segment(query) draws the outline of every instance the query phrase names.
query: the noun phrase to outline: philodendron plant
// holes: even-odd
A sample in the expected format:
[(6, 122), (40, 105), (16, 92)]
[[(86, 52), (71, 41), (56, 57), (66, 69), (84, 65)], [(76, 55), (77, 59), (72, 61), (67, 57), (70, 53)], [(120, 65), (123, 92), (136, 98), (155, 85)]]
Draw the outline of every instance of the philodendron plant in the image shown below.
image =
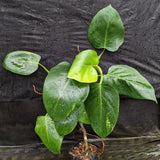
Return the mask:
[[(8, 54), (3, 63), (4, 68), (17, 74), (24, 75), (30, 75), (38, 69), (39, 64), (48, 74), (45, 80), (43, 88), (43, 101), (47, 114), (44, 116), (39, 116), (36, 122), (35, 131), (41, 139), (45, 146), (52, 152), (59, 155), (62, 142), (64, 136), (72, 132), (78, 122), (85, 132), (83, 124), (90, 124), (95, 133), (100, 137), (103, 138), (110, 134), (115, 126), (118, 118), (119, 110), (119, 95), (123, 95), (138, 99), (145, 99), (157, 102), (154, 90), (151, 84), (135, 69), (126, 65), (115, 65), (110, 67), (107, 74), (103, 74), (102, 70), (99, 65), (99, 61), (106, 50), (113, 52), (117, 51), (119, 47), (123, 44), (124, 38), (124, 29), (122, 21), (117, 11), (110, 5), (98, 12), (91, 21), (88, 31), (88, 38), (93, 47), (97, 49), (104, 49), (98, 56), (97, 51), (88, 49), (81, 52), (76, 56), (71, 66), (68, 62), (63, 62), (54, 67), (49, 70), (39, 63), (41, 57), (37, 54), (26, 51), (15, 51)], [(87, 142), (85, 133), (84, 134), (84, 138), (87, 148)]]

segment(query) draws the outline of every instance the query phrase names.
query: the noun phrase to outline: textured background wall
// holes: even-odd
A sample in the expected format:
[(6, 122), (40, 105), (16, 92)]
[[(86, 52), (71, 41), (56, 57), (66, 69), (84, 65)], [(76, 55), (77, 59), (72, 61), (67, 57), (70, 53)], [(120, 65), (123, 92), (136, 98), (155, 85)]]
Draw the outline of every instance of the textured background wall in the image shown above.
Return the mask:
[[(32, 84), (36, 85), (37, 90), (42, 91), (44, 80), (47, 74), (41, 68), (35, 73), (28, 77), (19, 76), (3, 69), (2, 64), (4, 58), (7, 53), (16, 50), (27, 50), (41, 55), (42, 57), (41, 63), (50, 69), (57, 64), (62, 61), (72, 62), (77, 52), (76, 48), (78, 44), (81, 51), (86, 49), (93, 48), (89, 43), (87, 39), (87, 31), (91, 20), (96, 13), (101, 9), (110, 4), (119, 11), (125, 28), (125, 39), (124, 43), (116, 53), (106, 52), (100, 62), (105, 74), (110, 66), (116, 64), (126, 64), (135, 68), (144, 76), (148, 79), (155, 89), (157, 98), (160, 98), (160, 57), (159, 53), (160, 47), (160, 5), (159, 0), (139, 0), (135, 1), (129, 0), (110, 0), (106, 1), (102, 0), (66, 0), (47, 0), (43, 1), (37, 0), (28, 0), (24, 1), (20, 0), (1, 0), (0, 3), (0, 74), (0, 140), (5, 135), (6, 139), (10, 137), (11, 129), (13, 133), (12, 139), (25, 138), (18, 133), (26, 132), (27, 137), (31, 140), (35, 138), (34, 130), (33, 130), (37, 115), (41, 115), (45, 113), (45, 109), (43, 108), (41, 96), (37, 95), (33, 92)], [(138, 135), (142, 135), (159, 132), (159, 105), (149, 101), (132, 100), (124, 96), (121, 101), (120, 112), (118, 123), (114, 132), (112, 135), (116, 136), (123, 135), (129, 136)]]

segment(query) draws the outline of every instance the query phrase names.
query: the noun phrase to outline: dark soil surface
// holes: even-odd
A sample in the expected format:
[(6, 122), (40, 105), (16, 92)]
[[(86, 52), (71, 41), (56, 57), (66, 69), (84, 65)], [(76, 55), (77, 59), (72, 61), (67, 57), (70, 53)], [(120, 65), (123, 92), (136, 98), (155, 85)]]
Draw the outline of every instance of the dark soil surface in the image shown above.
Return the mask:
[(78, 146), (75, 146), (71, 152), (68, 154), (70, 154), (74, 157), (76, 157), (83, 160), (92, 160), (93, 156), (95, 155), (97, 151), (97, 147), (94, 145), (90, 143), (88, 143), (88, 148), (87, 150), (84, 142), (80, 142)]

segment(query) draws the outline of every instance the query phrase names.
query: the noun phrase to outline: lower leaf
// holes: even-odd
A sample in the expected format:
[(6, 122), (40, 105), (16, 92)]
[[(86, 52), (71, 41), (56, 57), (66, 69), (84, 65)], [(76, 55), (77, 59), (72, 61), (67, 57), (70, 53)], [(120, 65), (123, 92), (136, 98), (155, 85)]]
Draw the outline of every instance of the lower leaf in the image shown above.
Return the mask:
[(90, 92), (88, 97), (85, 103), (87, 113), (92, 127), (96, 134), (103, 138), (104, 137), (105, 137), (111, 133), (116, 123), (118, 118), (119, 108), (119, 96), (117, 91), (112, 87), (108, 85), (103, 84), (99, 84), (95, 83), (97, 84), (91, 84), (90, 87)]
[(70, 68), (70, 64), (67, 62), (62, 62), (50, 70), (50, 71), (45, 80), (43, 90), (43, 102), (49, 116), (55, 121), (60, 121), (65, 119), (70, 115), (72, 114), (76, 106), (78, 106), (85, 101), (88, 95), (89, 91), (89, 86), (88, 84), (80, 83), (74, 80), (70, 79), (67, 78), (67, 75)]
[(55, 154), (60, 154), (60, 150), (63, 138), (63, 137), (58, 134), (55, 128), (55, 124), (53, 120), (50, 118), (48, 114), (45, 115), (47, 116), (40, 116), (38, 117), (36, 122), (35, 131), (40, 138), (44, 144), (49, 150)]
[(84, 107), (83, 106), (82, 104), (79, 108), (78, 106), (78, 110), (76, 107), (76, 110), (69, 116), (65, 119), (60, 121), (55, 121), (55, 127), (57, 131), (59, 134), (59, 135), (63, 136), (68, 134), (71, 133), (76, 126), (80, 115), (81, 115)]

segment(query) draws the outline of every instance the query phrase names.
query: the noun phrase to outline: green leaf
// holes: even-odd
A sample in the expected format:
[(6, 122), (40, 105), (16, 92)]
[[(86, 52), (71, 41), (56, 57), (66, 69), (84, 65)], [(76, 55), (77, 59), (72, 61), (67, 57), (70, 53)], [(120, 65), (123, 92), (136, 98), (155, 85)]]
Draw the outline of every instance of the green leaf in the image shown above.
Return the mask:
[(96, 134), (103, 138), (104, 137), (105, 137), (111, 133), (116, 123), (118, 118), (119, 108), (119, 97), (118, 93), (114, 88), (109, 85), (101, 84), (95, 83), (97, 84), (91, 84), (90, 87), (90, 92), (88, 97), (86, 101), (85, 102), (86, 110), (92, 127)]
[(79, 108), (78, 106), (78, 109), (77, 109), (69, 116), (65, 119), (60, 121), (55, 121), (55, 125), (56, 129), (59, 134), (59, 135), (63, 136), (68, 134), (71, 133), (76, 126), (80, 115), (81, 115), (84, 107), (83, 106), (82, 104)]
[(126, 65), (116, 65), (111, 67), (110, 67), (108, 71), (108, 74), (104, 76), (103, 81), (103, 83), (108, 84), (109, 84), (115, 87), (119, 93), (119, 94), (128, 96), (132, 98), (139, 99), (145, 99), (152, 100), (156, 102), (157, 102), (154, 89), (150, 83), (135, 69)]
[(96, 51), (92, 50), (86, 50), (81, 52), (80, 52), (75, 59), (70, 69), (68, 74), (68, 78), (74, 79), (80, 82), (89, 83), (96, 82), (98, 79), (98, 75), (96, 69), (93, 67), (99, 64), (99, 57), (97, 55)]
[(60, 150), (63, 138), (63, 137), (58, 134), (55, 128), (55, 126), (54, 122), (48, 115), (47, 113), (46, 116), (40, 116), (38, 117), (36, 122), (35, 131), (41, 139), (44, 144), (49, 150), (55, 154), (60, 154)]
[(74, 80), (70, 79), (67, 78), (67, 75), (70, 68), (70, 64), (66, 62), (62, 62), (55, 67), (51, 69), (45, 80), (43, 90), (43, 99), (44, 105), (50, 117), (55, 121), (59, 121), (64, 119), (70, 115), (75, 111), (75, 107), (80, 107), (80, 104), (84, 102), (86, 99), (88, 95), (89, 91), (89, 85), (87, 84), (80, 83)]
[(13, 51), (15, 52), (8, 53), (4, 60), (3, 65), (4, 68), (14, 73), (22, 75), (29, 75), (33, 73), (38, 69), (38, 65), (41, 58), (42, 57), (38, 55), (27, 51)]
[(105, 48), (106, 49), (109, 51), (114, 52), (118, 50), (118, 49), (122, 44), (124, 40), (124, 29), (122, 21), (118, 12), (110, 5), (105, 8), (104, 8), (97, 13), (92, 20), (88, 31), (88, 38), (91, 44), (97, 49)]
[[(84, 123), (84, 124), (90, 124), (90, 121), (89, 121), (88, 115), (85, 108), (85, 106), (83, 107), (83, 111), (81, 113), (79, 117), (79, 122)], [(84, 105), (84, 104), (83, 104)]]

